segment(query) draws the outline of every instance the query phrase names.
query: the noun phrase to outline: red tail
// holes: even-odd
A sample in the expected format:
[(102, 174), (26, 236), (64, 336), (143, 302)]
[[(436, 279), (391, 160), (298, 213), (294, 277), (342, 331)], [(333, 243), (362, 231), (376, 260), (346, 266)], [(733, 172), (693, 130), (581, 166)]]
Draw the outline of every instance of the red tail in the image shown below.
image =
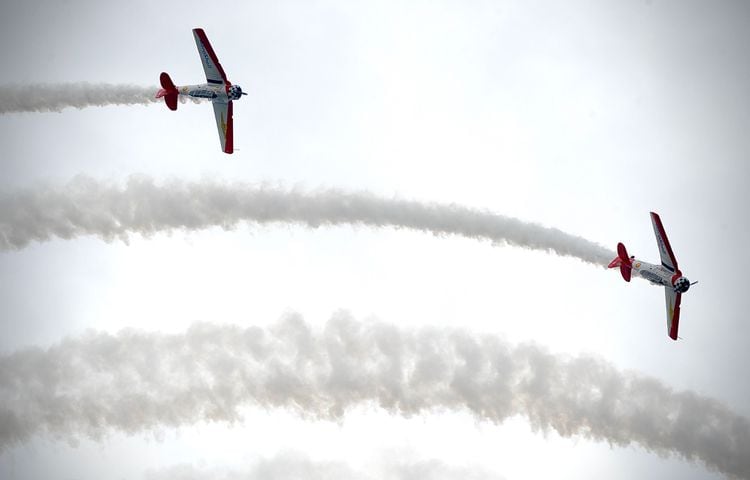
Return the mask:
[(160, 76), (160, 81), (162, 88), (156, 93), (156, 98), (160, 98), (164, 97), (165, 102), (169, 109), (175, 111), (177, 108), (178, 91), (176, 87), (169, 76), (166, 72), (162, 72)]
[(618, 243), (617, 248), (618, 256), (613, 259), (608, 266), (610, 268), (614, 268), (619, 267), (622, 276), (625, 281), (629, 282), (631, 278), (632, 268), (632, 262), (625, 247), (622, 243)]

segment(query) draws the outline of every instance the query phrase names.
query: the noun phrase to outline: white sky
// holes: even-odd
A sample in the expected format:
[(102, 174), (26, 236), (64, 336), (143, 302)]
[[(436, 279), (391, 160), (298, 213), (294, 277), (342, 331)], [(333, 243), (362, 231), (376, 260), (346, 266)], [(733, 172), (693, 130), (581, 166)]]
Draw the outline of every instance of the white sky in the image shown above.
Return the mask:
[[(750, 65), (747, 54), (750, 11), (742, 2), (649, 1), (223, 2), (3, 2), (0, 6), (0, 83), (83, 81), (156, 85), (160, 71), (168, 71), (177, 85), (204, 81), (190, 28), (203, 26), (229, 76), (250, 95), (235, 104), (235, 155), (221, 154), (210, 106), (185, 104), (172, 113), (163, 106), (95, 108), (48, 114), (0, 115), (0, 188), (31, 187), (42, 181), (64, 182), (79, 174), (123, 181), (134, 172), (164, 178), (227, 180), (344, 188), (430, 201), (455, 202), (553, 226), (611, 247), (622, 240), (634, 256), (658, 260), (648, 211), (660, 212), (684, 273), (700, 283), (684, 297), (679, 343), (667, 339), (662, 292), (642, 281), (625, 284), (617, 273), (550, 255), (455, 238), (439, 238), (403, 231), (340, 228), (310, 231), (285, 226), (165, 235), (108, 244), (93, 238), (35, 244), (21, 251), (0, 253), (0, 351), (7, 353), (29, 345), (46, 345), (90, 329), (114, 331), (127, 327), (179, 332), (195, 321), (264, 325), (293, 310), (320, 326), (338, 309), (402, 325), (456, 325), (518, 341), (534, 341), (559, 353), (589, 352), (682, 389), (714, 397), (744, 416), (750, 416), (744, 287), (750, 226), (746, 211)], [(199, 425), (154, 436), (114, 434), (102, 442), (82, 441), (78, 446), (43, 438), (0, 455), (0, 478), (141, 478), (144, 471), (183, 463), (232, 466), (292, 448), (311, 457), (364, 464), (393, 449), (458, 465), (479, 465), (508, 478), (720, 478), (699, 465), (659, 457), (636, 447), (623, 448), (532, 432), (522, 418), (498, 426), (480, 423), (460, 412), (403, 419), (364, 407), (337, 423), (304, 421), (287, 412), (248, 410), (244, 425)]]

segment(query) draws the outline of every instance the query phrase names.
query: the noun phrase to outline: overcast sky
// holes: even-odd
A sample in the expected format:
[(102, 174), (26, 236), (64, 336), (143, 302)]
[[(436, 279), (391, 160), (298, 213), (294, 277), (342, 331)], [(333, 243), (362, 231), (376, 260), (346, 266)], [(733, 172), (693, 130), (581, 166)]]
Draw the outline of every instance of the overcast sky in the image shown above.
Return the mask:
[[(23, 1), (0, 2), (0, 86), (29, 85), (25, 95), (34, 96), (34, 83), (101, 82), (157, 88), (159, 73), (166, 70), (178, 86), (205, 81), (190, 29), (203, 27), (230, 79), (249, 94), (234, 105), (235, 155), (222, 154), (210, 105), (184, 103), (173, 113), (161, 104), (66, 109), (61, 112), (0, 114), (0, 188), (3, 194), (62, 186), (79, 176), (123, 186), (133, 174), (162, 185), (169, 181), (265, 184), (282, 189), (368, 191), (379, 197), (462, 205), (556, 228), (611, 249), (621, 240), (632, 254), (655, 263), (659, 258), (648, 212), (660, 213), (683, 273), (698, 284), (683, 296), (679, 342), (667, 338), (663, 290), (643, 281), (623, 282), (619, 274), (569, 257), (466, 238), (384, 228), (339, 226), (313, 229), (287, 223), (176, 231), (107, 242), (95, 236), (51, 240), (0, 253), (0, 352), (5, 378), (27, 347), (66, 349), (95, 331), (113, 334), (126, 328), (181, 337), (194, 323), (275, 329), (292, 311), (317, 333), (342, 315), (356, 324), (389, 324), (408, 333), (413, 327), (452, 328), (515, 345), (533, 343), (557, 359), (587, 355), (625, 375), (648, 377), (673, 390), (712, 399), (735, 416), (750, 418), (745, 277), (749, 267), (750, 221), (747, 192), (750, 110), (750, 7), (739, 1), (395, 1), (171, 2)], [(314, 478), (635, 478), (724, 478), (701, 461), (688, 462), (667, 448), (660, 456), (641, 442), (611, 445), (600, 437), (538, 430), (526, 410), (497, 423), (450, 405), (409, 416), (362, 401), (334, 420), (260, 400), (241, 404), (242, 421), (198, 420), (127, 430), (106, 427), (104, 437), (39, 432), (0, 451), (0, 477), (12, 479), (177, 478), (238, 477), (287, 479), (297, 471)], [(39, 400), (51, 402), (69, 390), (98, 392), (83, 368), (68, 386)], [(27, 395), (31, 376), (15, 386), (2, 385), (8, 395)]]

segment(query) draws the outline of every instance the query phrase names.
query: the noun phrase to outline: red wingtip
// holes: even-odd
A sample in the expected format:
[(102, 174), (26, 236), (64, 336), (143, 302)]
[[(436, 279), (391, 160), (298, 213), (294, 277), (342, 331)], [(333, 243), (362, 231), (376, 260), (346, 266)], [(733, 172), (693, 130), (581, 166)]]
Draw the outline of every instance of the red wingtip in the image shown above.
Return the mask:
[(225, 143), (225, 147), (224, 152), (228, 154), (232, 154), (234, 150), (233, 145), (233, 102), (228, 102), (227, 125)]

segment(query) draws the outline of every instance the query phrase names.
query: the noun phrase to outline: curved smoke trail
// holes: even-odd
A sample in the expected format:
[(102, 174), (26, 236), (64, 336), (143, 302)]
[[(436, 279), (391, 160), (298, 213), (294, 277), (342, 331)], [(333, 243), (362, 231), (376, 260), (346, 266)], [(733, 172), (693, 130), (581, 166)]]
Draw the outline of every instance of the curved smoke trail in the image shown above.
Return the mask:
[(78, 82), (74, 83), (50, 84), (0, 85), (0, 114), (19, 112), (59, 112), (66, 108), (76, 108), (80, 109), (95, 106), (120, 105), (146, 105), (162, 101), (154, 97), (158, 87), (147, 87), (118, 84)]
[(241, 222), (260, 224), (284, 222), (313, 228), (343, 224), (401, 228), (430, 232), (437, 235), (452, 234), (571, 256), (596, 265), (606, 266), (615, 253), (600, 245), (559, 230), (484, 211), (451, 204), (437, 204), (379, 197), (366, 192), (354, 193), (333, 189), (308, 192), (237, 183), (227, 184), (207, 181), (196, 183), (173, 181), (158, 186), (151, 178), (132, 176), (124, 187), (100, 182), (84, 177), (78, 177), (65, 186), (12, 192), (0, 192), (0, 249), (22, 248), (33, 241), (44, 241), (56, 237), (68, 239), (84, 235), (96, 235), (108, 240), (118, 237), (126, 241), (130, 233), (146, 235), (178, 229), (195, 230), (218, 226), (231, 230)]
[(257, 460), (250, 465), (239, 468), (201, 467), (185, 464), (150, 471), (144, 476), (145, 480), (197, 480), (208, 479), (239, 480), (297, 480), (301, 479), (322, 480), (405, 480), (409, 479), (432, 480), (502, 480), (500, 476), (488, 470), (475, 467), (449, 465), (438, 459), (416, 459), (404, 454), (394, 456), (394, 452), (388, 452), (381, 461), (371, 462), (359, 469), (345, 462), (337, 461), (316, 461), (298, 452), (289, 451)]
[(43, 349), (31, 348), (0, 357), (0, 451), (29, 440), (33, 435), (46, 434), (67, 440), (83, 435), (98, 439), (112, 430), (132, 433), (205, 421), (239, 422), (242, 407), (287, 408), (306, 416), (333, 419), (342, 418), (351, 407), (372, 403), (394, 414), (407, 416), (439, 410), (467, 410), (481, 420), (499, 423), (516, 414), (526, 417), (534, 429), (552, 429), (564, 436), (579, 436), (623, 446), (636, 443), (651, 451), (702, 461), (708, 468), (750, 479), (750, 422), (716, 401), (689, 391), (675, 392), (655, 379), (619, 371), (603, 360), (584, 356), (572, 358), (551, 354), (536, 345), (511, 346), (492, 336), (475, 335), (459, 329), (407, 329), (381, 323), (359, 323), (340, 313), (318, 331), (293, 314), (267, 329), (199, 324), (180, 334), (172, 335), (126, 330), (118, 334), (92, 333)]

